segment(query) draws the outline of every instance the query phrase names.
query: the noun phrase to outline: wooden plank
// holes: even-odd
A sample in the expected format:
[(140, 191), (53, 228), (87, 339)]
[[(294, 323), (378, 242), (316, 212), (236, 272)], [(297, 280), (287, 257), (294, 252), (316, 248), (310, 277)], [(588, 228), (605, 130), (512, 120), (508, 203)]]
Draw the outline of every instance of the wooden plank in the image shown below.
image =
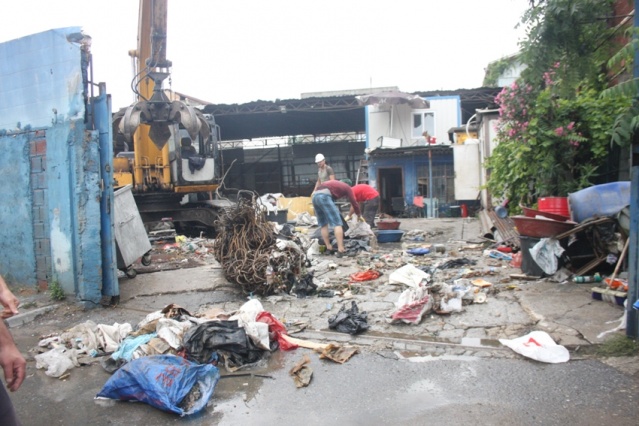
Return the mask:
[(585, 265), (580, 269), (576, 271), (574, 275), (579, 276), (586, 275), (587, 271), (588, 272), (606, 260), (607, 256), (602, 256), (592, 260), (592, 261)]
[(607, 217), (602, 217), (589, 222), (579, 224), (574, 228), (568, 231), (566, 231), (553, 237), (553, 239), (560, 240), (588, 228), (588, 227), (596, 225), (613, 221), (614, 219)]
[(300, 347), (302, 347), (315, 350), (318, 349), (324, 350), (329, 344), (324, 344), (311, 341), (304, 340), (296, 338), (283, 334), (282, 333), (282, 337), (289, 342), (294, 344)]
[(539, 276), (531, 276), (524, 274), (511, 274), (509, 275), (512, 279), (529, 280), (527, 281), (538, 280), (542, 278)]

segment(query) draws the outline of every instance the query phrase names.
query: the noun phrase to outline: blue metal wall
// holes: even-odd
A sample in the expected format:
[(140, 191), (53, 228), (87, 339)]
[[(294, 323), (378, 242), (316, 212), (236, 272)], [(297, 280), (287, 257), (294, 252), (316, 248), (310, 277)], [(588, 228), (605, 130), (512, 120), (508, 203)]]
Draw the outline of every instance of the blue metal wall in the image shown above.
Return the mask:
[[(56, 280), (67, 294), (74, 294), (82, 301), (99, 303), (102, 295), (101, 200), (101, 174), (100, 143), (106, 131), (90, 130), (85, 118), (86, 62), (82, 62), (82, 35), (76, 27), (48, 31), (0, 44), (0, 148), (4, 154), (0, 159), (0, 191), (3, 201), (0, 211), (0, 250), (0, 271), (11, 284), (46, 286)], [(110, 121), (110, 106), (105, 95), (98, 100), (105, 121)]]
[(0, 272), (8, 283), (19, 282), (28, 285), (36, 285), (35, 273), (36, 265), (34, 250), (34, 235), (32, 203), (32, 192), (30, 188), (30, 151), (29, 134), (21, 133), (10, 137), (0, 137), (0, 164)]

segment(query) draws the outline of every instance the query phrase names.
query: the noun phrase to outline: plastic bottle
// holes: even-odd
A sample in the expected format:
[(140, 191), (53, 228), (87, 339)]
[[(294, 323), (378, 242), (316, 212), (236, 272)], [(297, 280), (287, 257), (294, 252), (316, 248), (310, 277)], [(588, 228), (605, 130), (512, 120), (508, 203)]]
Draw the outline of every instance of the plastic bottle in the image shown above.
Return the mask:
[(268, 265), (266, 269), (266, 280), (267, 284), (272, 285), (275, 279), (274, 273), (274, 270), (271, 265)]
[(601, 282), (602, 278), (600, 274), (598, 273), (597, 273), (593, 276), (577, 276), (573, 277), (572, 281), (576, 283), (584, 283), (597, 282)]

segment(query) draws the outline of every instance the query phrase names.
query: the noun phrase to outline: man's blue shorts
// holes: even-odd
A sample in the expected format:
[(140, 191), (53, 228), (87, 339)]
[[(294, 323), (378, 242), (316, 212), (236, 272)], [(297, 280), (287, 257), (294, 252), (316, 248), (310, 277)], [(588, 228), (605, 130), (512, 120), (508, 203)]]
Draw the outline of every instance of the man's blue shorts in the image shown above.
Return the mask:
[(328, 225), (334, 227), (343, 225), (341, 216), (338, 208), (329, 194), (317, 193), (312, 196), (312, 202), (318, 222), (318, 226), (322, 227)]

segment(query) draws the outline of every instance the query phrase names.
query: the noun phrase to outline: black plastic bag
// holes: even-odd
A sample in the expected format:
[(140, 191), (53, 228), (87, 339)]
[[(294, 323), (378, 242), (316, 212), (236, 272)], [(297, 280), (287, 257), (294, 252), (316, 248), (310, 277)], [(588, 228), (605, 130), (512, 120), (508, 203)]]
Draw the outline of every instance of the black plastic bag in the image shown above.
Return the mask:
[(312, 272), (299, 279), (295, 281), (292, 291), (298, 298), (304, 298), (313, 295), (318, 287), (313, 282), (313, 274)]
[(367, 312), (360, 312), (355, 301), (351, 301), (351, 309), (346, 309), (346, 305), (342, 305), (337, 315), (329, 317), (329, 328), (342, 332), (354, 335), (369, 329), (369, 326), (367, 322)]
[(210, 321), (191, 327), (183, 336), (183, 344), (189, 358), (201, 364), (209, 363), (218, 355), (225, 359), (226, 367), (235, 369), (245, 365), (255, 363), (261, 359), (264, 351), (255, 346), (242, 327), (238, 326), (238, 321)]

